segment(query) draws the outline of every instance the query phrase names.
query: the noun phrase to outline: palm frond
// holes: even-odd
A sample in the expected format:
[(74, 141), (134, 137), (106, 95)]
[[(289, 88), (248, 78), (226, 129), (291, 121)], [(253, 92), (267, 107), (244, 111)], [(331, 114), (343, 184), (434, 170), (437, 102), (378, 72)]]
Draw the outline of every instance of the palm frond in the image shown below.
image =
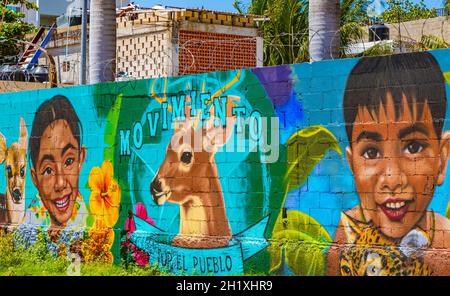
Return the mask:
[[(270, 66), (273, 65), (297, 63), (309, 61), (309, 0), (252, 0), (248, 8), (247, 13), (259, 15), (263, 15), (270, 18), (270, 21), (261, 23), (264, 41), (264, 65)], [(341, 57), (348, 57), (348, 53), (353, 46), (362, 42), (367, 39), (367, 35), (366, 25), (370, 20), (368, 14), (368, 8), (373, 4), (375, 0), (340, 0), (341, 17), (340, 21)], [(388, 54), (394, 52), (394, 44), (379, 44), (365, 51), (362, 55)], [(434, 43), (424, 41), (424, 47), (437, 48), (435, 39)], [(449, 4), (450, 0), (444, 0)], [(235, 3), (240, 1), (236, 0)]]
[(360, 54), (354, 56), (357, 56), (355, 57), (370, 56), (376, 56), (393, 54), (394, 53), (396, 48), (396, 44), (395, 43), (381, 42), (377, 44), (366, 50)]
[(237, 0), (235, 0), (233, 3), (234, 10), (235, 8), (237, 12), (241, 14), (243, 13), (242, 4), (242, 2)]
[(431, 35), (423, 35), (421, 39), (420, 44), (423, 50), (429, 50), (438, 49), (449, 48), (450, 44), (443, 39), (439, 37)]

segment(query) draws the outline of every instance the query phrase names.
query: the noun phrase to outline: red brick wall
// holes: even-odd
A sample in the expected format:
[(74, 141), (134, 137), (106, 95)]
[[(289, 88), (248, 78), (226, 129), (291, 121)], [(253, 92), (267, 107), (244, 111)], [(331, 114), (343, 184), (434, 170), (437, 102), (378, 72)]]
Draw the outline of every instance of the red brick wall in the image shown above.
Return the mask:
[(201, 32), (194, 32), (181, 30), (179, 33), (179, 44), (180, 48), (179, 59), (179, 74), (181, 75), (217, 71), (222, 71), (234, 69), (256, 67), (256, 39), (252, 37), (241, 36), (237, 35)]

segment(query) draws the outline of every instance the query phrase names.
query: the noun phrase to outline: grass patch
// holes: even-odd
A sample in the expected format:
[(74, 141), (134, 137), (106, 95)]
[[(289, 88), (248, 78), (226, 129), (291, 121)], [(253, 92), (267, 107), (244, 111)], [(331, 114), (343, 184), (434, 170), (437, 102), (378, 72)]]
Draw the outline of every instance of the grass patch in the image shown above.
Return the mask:
[[(0, 276), (64, 276), (68, 275), (68, 271), (72, 264), (65, 257), (55, 256), (48, 251), (44, 242), (39, 240), (36, 244), (29, 248), (25, 248), (15, 245), (11, 234), (0, 233)], [(147, 276), (164, 275), (154, 268), (144, 268), (134, 264), (131, 264), (126, 268), (120, 265), (111, 265), (103, 263), (81, 263), (80, 276)]]
[[(26, 248), (14, 244), (13, 234), (3, 232), (0, 227), (0, 276), (65, 276), (70, 275), (67, 271), (72, 270), (70, 261), (64, 256), (56, 256), (49, 252), (42, 236), (38, 238), (37, 242), (33, 246)], [(113, 265), (98, 262), (94, 263), (81, 263), (80, 276), (158, 276), (171, 275), (160, 271), (155, 268), (143, 267), (134, 263), (129, 263), (126, 269), (125, 264), (119, 265)], [(270, 274), (259, 272), (248, 267), (245, 272), (245, 276), (266, 276)]]

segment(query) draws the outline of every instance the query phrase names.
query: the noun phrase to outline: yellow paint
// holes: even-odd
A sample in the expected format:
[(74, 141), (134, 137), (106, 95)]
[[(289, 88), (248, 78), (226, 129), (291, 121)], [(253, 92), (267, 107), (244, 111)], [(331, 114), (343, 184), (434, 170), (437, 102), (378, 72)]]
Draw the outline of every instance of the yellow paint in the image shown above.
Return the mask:
[[(151, 96), (156, 99), (158, 103), (163, 104), (161, 103), (166, 102), (166, 93), (167, 81), (167, 77), (166, 79), (164, 89), (164, 98), (159, 97), (155, 92), (154, 89), (155, 85), (157, 80), (155, 79), (152, 84), (151, 91)], [(168, 104), (168, 111), (171, 112), (172, 112), (172, 108), (170, 104)]]
[(444, 76), (448, 84), (450, 85), (450, 72), (446, 72), (445, 74), (444, 72)]
[[(237, 82), (238, 82), (241, 76), (241, 70), (238, 70), (236, 76), (224, 86), (221, 88), (211, 96), (211, 100), (207, 102), (205, 102), (207, 105), (212, 104), (214, 98), (218, 97), (231, 87)], [(165, 77), (163, 94), (164, 94), (163, 98), (162, 98), (156, 94), (155, 89), (155, 85), (157, 80), (154, 80), (151, 87), (151, 96), (157, 100), (160, 104), (167, 101), (167, 89), (168, 79), (166, 78)], [(202, 93), (204, 93), (206, 85), (206, 81), (203, 81), (202, 86)], [(238, 102), (240, 101), (240, 97), (234, 96), (231, 98)], [(172, 113), (172, 108), (171, 104), (168, 104), (168, 111)]]
[(169, 79), (165, 78), (164, 83), (164, 92), (163, 90), (164, 96), (164, 101), (167, 101), (167, 86), (168, 80)]

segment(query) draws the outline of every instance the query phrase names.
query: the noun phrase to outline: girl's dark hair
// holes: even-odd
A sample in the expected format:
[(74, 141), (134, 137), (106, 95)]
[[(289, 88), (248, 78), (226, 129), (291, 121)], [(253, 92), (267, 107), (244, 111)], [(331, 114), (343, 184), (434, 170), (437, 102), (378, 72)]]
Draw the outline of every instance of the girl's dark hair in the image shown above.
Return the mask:
[(351, 146), (353, 126), (360, 107), (366, 107), (373, 114), (378, 116), (380, 104), (386, 109), (387, 93), (391, 93), (393, 98), (396, 120), (401, 112), (403, 95), (405, 95), (411, 111), (414, 101), (417, 106), (419, 118), (423, 111), (426, 102), (429, 106), (433, 120), (434, 129), (440, 140), (446, 114), (446, 83), (441, 69), (435, 58), (429, 52), (419, 52), (386, 56), (362, 58), (350, 73), (347, 83), (344, 96), (343, 109), (347, 135)]
[(57, 95), (41, 104), (36, 112), (33, 122), (31, 134), (29, 141), (29, 150), (33, 168), (36, 164), (38, 155), (39, 155), (41, 137), (47, 127), (57, 120), (61, 119), (66, 121), (71, 131), (79, 146), (81, 146), (82, 128), (81, 122), (68, 98), (61, 95)]

